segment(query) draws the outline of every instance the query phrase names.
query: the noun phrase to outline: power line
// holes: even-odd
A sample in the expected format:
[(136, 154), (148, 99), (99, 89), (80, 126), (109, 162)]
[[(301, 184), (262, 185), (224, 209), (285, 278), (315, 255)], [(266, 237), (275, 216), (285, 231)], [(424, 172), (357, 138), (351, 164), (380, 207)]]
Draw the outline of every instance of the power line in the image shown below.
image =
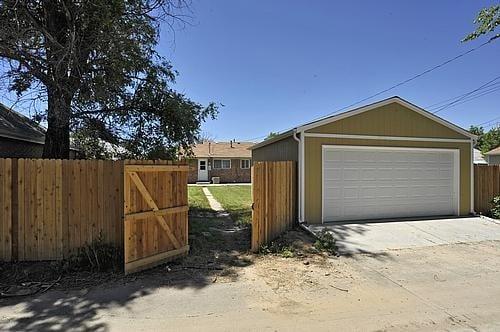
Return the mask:
[(495, 118), (494, 118), (485, 122), (481, 123), (477, 125), (478, 127), (481, 126), (488, 124), (497, 120), (499, 120), (500, 122), (500, 116)]
[(496, 121), (498, 122), (494, 122), (486, 126), (484, 126), (484, 129), (495, 127), (499, 127), (500, 129), (500, 121)]
[(495, 81), (499, 79), (500, 79), (500, 76), (497, 76), (497, 77), (484, 84), (477, 88), (467, 93), (466, 93), (459, 98), (443, 106), (440, 107), (435, 111), (431, 113), (435, 114), (442, 111), (463, 100), (468, 96), (483, 89)]
[(478, 46), (458, 55), (447, 60), (424, 71), (411, 77), (400, 82), (392, 86), (360, 100), (356, 102), (342, 108), (334, 112), (328, 114), (320, 118), (322, 118), (337, 113), (351, 107), (385, 93), (394, 89), (410, 82), (425, 75), (446, 65), (465, 56), (466, 55), (471, 53), (477, 50), (490, 43), (492, 41), (490, 40), (483, 43)]
[[(488, 88), (482, 89), (477, 91), (476, 93), (470, 94), (463, 94), (447, 100), (448, 101), (453, 100), (457, 102), (452, 105), (449, 105), (449, 106), (445, 108), (451, 108), (468, 102), (484, 96), (495, 92), (500, 90), (500, 86), (491, 87), (491, 86)], [(447, 106), (445, 105), (441, 105), (443, 106), (431, 107), (425, 107), (426, 110), (431, 111), (436, 110), (442, 107)], [(456, 100), (460, 98), (464, 98), (460, 100)], [(441, 104), (444, 102), (441, 102), (437, 104)]]
[(479, 98), (484, 96), (495, 92), (500, 91), (500, 85), (499, 87), (485, 91), (482, 91), (481, 93), (470, 96), (459, 102), (447, 108), (457, 107), (455, 106), (457, 106), (468, 102)]
[[(389, 87), (369, 96), (359, 100), (346, 106), (322, 116), (314, 119), (308, 122), (314, 122), (321, 119), (325, 118), (350, 108), (358, 104), (366, 101), (373, 98), (390, 91), (394, 89), (417, 79), (444, 66), (461, 58), (491, 43), (492, 38), (476, 47), (469, 49), (469, 50), (451, 58), (422, 72)], [(268, 135), (263, 135), (251, 139), (241, 140), (246, 141), (254, 140), (266, 137)], [(279, 131), (280, 134), (294, 128), (296, 127), (292, 127), (285, 130)]]
[[(462, 97), (468, 93), (469, 92), (461, 94), (460, 95), (449, 98), (433, 104), (429, 105), (424, 108), (427, 110), (431, 110), (439, 108), (441, 105), (442, 104), (452, 101), (458, 98)], [(500, 88), (500, 82), (497, 82), (484, 87), (484, 89), (488, 89), (495, 90)], [(483, 92), (482, 90), (481, 93)]]

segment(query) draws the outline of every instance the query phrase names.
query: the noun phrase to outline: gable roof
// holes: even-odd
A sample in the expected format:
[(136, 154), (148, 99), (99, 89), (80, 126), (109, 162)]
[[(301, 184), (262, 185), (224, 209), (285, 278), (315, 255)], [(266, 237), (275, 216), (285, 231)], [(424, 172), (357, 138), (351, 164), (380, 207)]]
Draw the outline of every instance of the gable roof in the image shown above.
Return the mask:
[(8, 138), (36, 143), (40, 144), (44, 144), (45, 138), (45, 130), (35, 122), (23, 115), (1, 104), (0, 105), (0, 137), (4, 137)]
[(477, 139), (477, 136), (458, 126), (405, 100), (397, 95), (389, 98), (337, 114), (332, 115), (300, 125), (277, 136), (272, 139), (261, 142), (253, 146), (251, 149), (258, 148), (280, 140), (292, 135), (296, 131), (301, 132), (333, 122), (363, 113), (389, 104), (396, 103), (401, 105), (451, 129), (452, 130), (472, 139)]
[(490, 151), (485, 153), (485, 155), (500, 155), (500, 146), (499, 146), (494, 149), (490, 150)]
[(222, 158), (251, 158), (251, 151), (248, 149), (255, 144), (252, 142), (234, 142), (207, 142), (199, 143), (192, 147), (192, 150), (195, 158), (207, 158), (211, 157)]

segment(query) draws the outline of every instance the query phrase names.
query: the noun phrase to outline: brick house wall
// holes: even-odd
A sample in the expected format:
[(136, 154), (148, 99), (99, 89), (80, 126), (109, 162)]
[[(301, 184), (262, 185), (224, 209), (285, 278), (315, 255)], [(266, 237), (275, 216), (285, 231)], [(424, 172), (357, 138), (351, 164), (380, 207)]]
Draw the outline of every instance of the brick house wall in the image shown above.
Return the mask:
[[(251, 169), (242, 169), (240, 159), (231, 159), (231, 169), (213, 169), (213, 159), (229, 159), (227, 158), (208, 158), (210, 167), (209, 166), (208, 177), (210, 182), (212, 177), (220, 177), (220, 183), (251, 183)], [(197, 159), (189, 160), (189, 166), (188, 183), (196, 183), (198, 180), (198, 169)], [(241, 158), (244, 159), (250, 159), (248, 158)]]
[(192, 159), (188, 161), (189, 170), (188, 175), (188, 183), (196, 183), (198, 180), (198, 164), (197, 159)]

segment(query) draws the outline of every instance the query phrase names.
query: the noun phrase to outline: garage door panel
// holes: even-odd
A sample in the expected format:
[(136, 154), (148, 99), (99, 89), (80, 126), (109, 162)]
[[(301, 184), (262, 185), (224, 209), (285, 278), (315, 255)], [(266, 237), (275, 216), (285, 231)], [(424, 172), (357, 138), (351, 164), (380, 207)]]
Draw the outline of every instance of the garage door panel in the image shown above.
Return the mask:
[(441, 150), (425, 151), (418, 149), (397, 149), (377, 150), (366, 148), (339, 147), (331, 149), (325, 149), (323, 155), (323, 215), (325, 221), (334, 221), (419, 216), (444, 215), (455, 214), (458, 209), (457, 202), (458, 186), (455, 180), (456, 174), (455, 156), (453, 150), (445, 151)]

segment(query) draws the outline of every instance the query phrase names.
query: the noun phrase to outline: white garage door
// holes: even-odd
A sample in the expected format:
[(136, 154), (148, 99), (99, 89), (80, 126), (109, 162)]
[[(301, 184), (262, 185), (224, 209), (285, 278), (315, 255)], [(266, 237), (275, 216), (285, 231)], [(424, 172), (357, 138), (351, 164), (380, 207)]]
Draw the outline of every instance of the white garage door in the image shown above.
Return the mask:
[(447, 215), (458, 215), (458, 150), (367, 147), (355, 146), (323, 146), (323, 221), (339, 221), (424, 216)]

